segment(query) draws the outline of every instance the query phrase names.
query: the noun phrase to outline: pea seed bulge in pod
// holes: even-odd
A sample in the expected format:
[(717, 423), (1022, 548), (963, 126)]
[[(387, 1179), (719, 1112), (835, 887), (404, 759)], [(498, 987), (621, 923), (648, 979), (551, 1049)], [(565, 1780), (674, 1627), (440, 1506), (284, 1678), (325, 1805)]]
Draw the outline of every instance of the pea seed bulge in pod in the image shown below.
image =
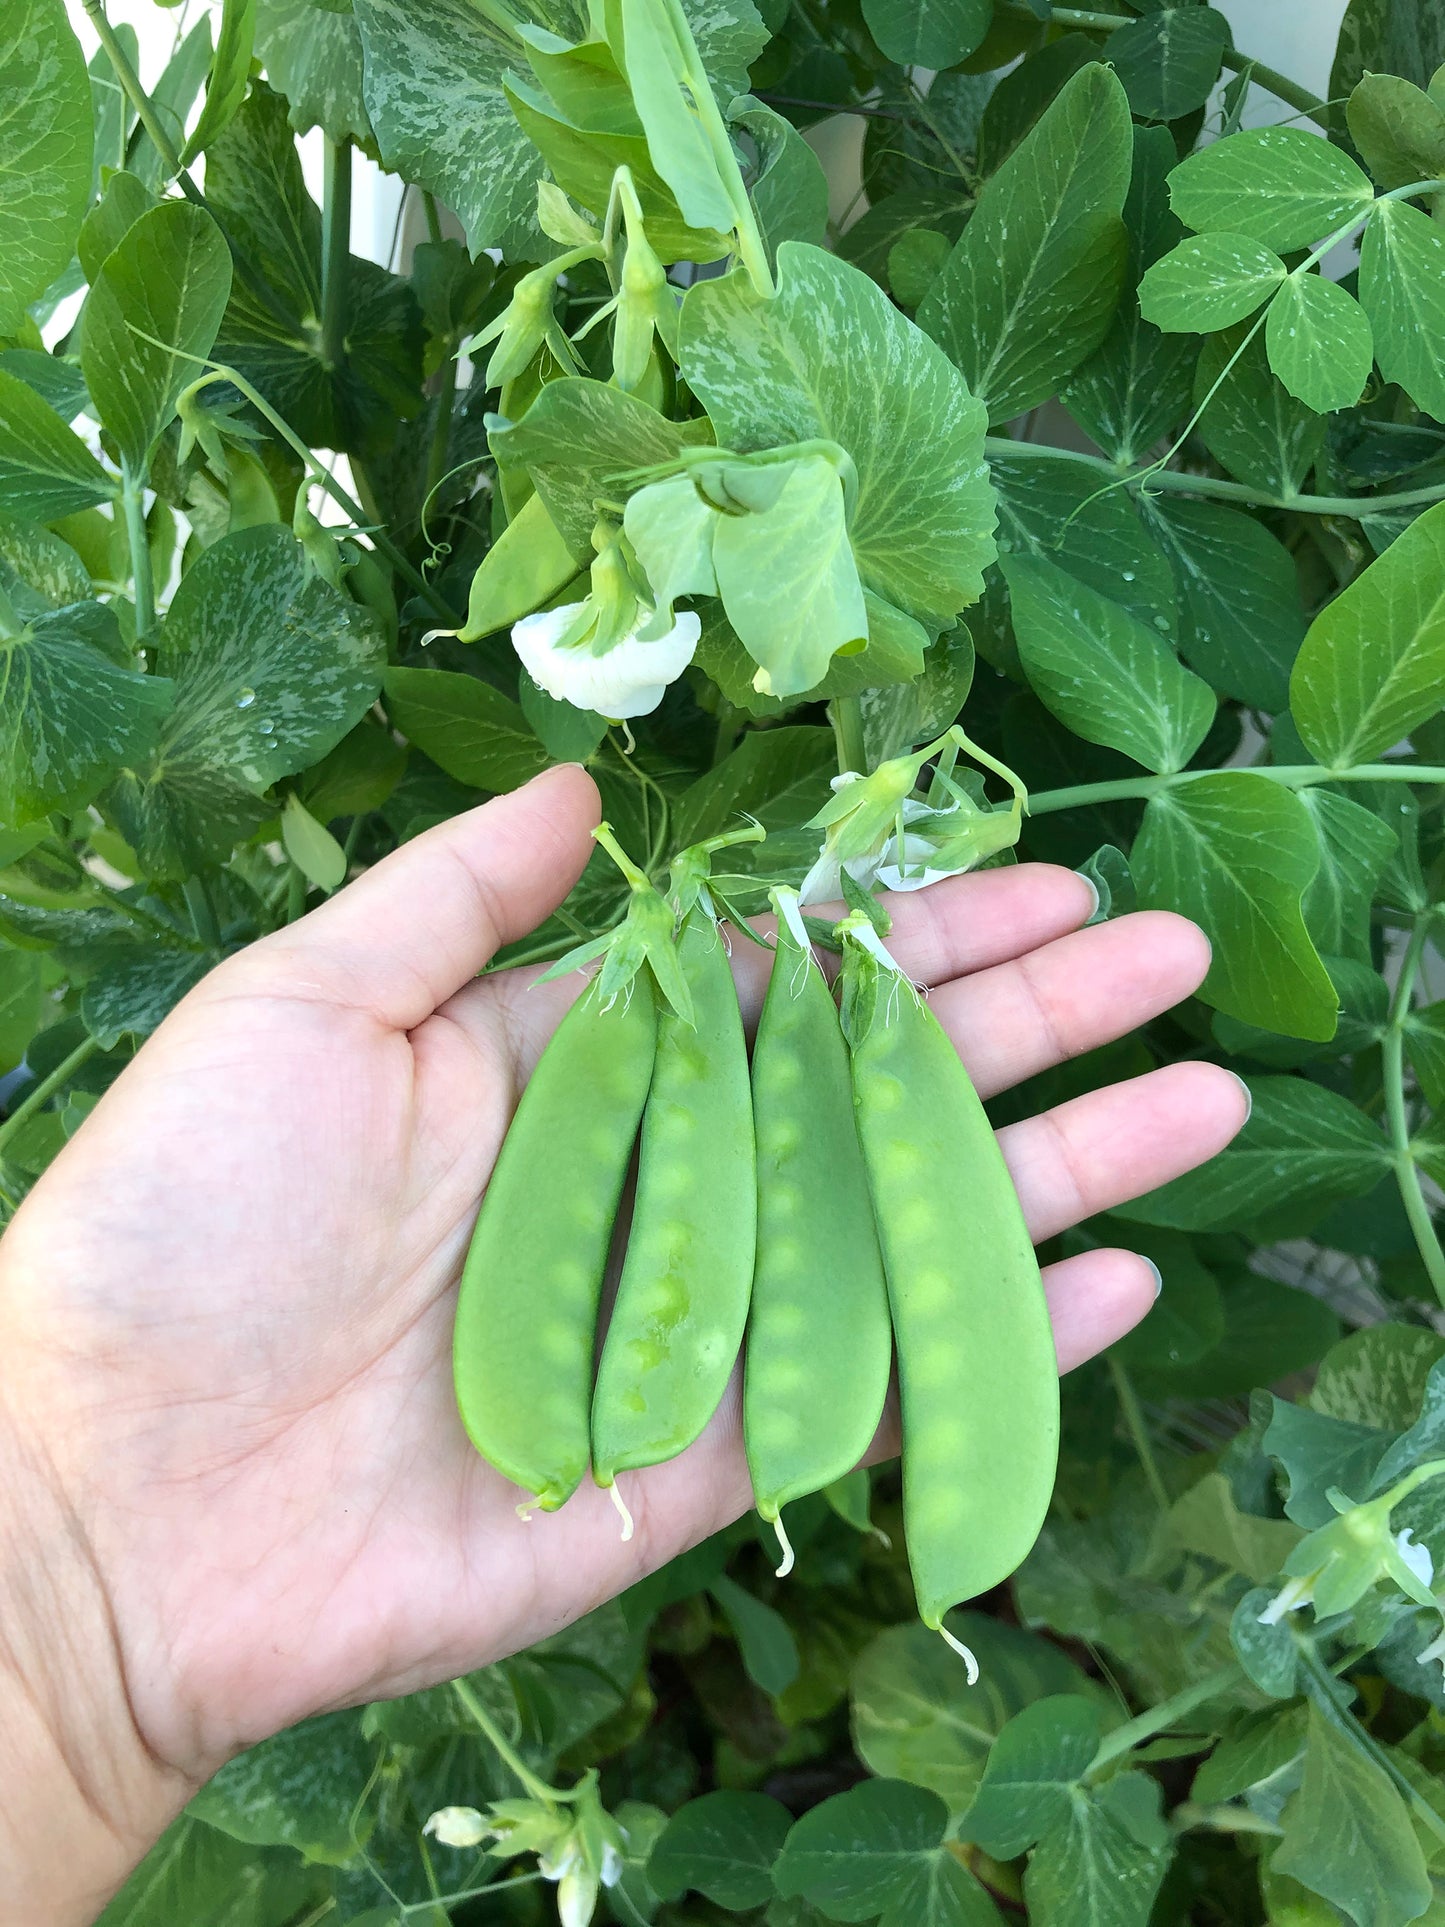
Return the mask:
[[(436, 1423), (521, 1513), (539, 1574), (570, 1520), (631, 1563), (545, 1639), (448, 1682), (326, 1710), (246, 1748), (198, 1791), (100, 1917), (106, 1927), (711, 1926), (1395, 1927), (1445, 1916), (1445, 10), (1425, 0), (1320, 3), (1292, 43), (1266, 9), (1159, 0), (559, 0), (7, 0), (0, 24), (0, 1200), (6, 1224), (177, 1004), (215, 968), (334, 904), (383, 858), (558, 764), (582, 764), (601, 796), (586, 868), (554, 913), (503, 942), (485, 975), (550, 1018), (447, 1286), (453, 1381)], [(1201, 1162), (1141, 1124), (1163, 1079), (1192, 1065), (1243, 1079), (1249, 1121)], [(1153, 1268), (1158, 1304), (1096, 1356), (1077, 1337), (1084, 1277), (1140, 1280)], [(1172, 916), (1204, 932), (1208, 972), (1182, 1000), (1149, 989), (1150, 949)], [(659, 1561), (658, 1518), (729, 1489)], [(1038, 889), (1078, 904), (1073, 926), (1029, 927)], [(1092, 1175), (1127, 1142), (1127, 1182)]]

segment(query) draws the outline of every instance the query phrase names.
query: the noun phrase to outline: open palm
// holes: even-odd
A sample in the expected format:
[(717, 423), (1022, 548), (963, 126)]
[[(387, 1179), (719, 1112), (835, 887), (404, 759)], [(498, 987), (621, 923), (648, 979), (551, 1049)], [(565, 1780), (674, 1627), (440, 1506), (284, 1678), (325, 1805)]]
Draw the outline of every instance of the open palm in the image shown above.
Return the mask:
[[(733, 1398), (684, 1458), (629, 1481), (638, 1535), (624, 1546), (608, 1498), (587, 1485), (560, 1514), (519, 1521), (516, 1492), (472, 1452), (452, 1406), (449, 1346), (456, 1280), (482, 1191), (520, 1089), (577, 982), (532, 988), (534, 972), (471, 980), (493, 950), (549, 915), (584, 867), (597, 796), (585, 773), (567, 768), (420, 837), (309, 917), (222, 965), (168, 1018), (36, 1188), (0, 1247), (0, 1338), (19, 1422), (40, 1440), (105, 1586), (137, 1723), (154, 1753), (188, 1779), (201, 1779), (236, 1748), (324, 1707), (402, 1692), (465, 1671), (547, 1634), (742, 1512), (750, 1500)], [(1208, 965), (1204, 939), (1183, 919), (1153, 914), (1084, 930), (1089, 889), (1066, 870), (1032, 865), (983, 873), (895, 901), (895, 950), (910, 973), (934, 987), (933, 1004), (986, 1095), (1128, 1030), (1190, 993)], [(1043, 1238), (1181, 1172), (1224, 1146), (1246, 1114), (1239, 1083), (1217, 1067), (1189, 1063), (1083, 1098), (1005, 1132), (1003, 1142), (1036, 1238)], [(1072, 1366), (1121, 1335), (1153, 1301), (1150, 1268), (1128, 1252), (1090, 1251), (1047, 1274), (1061, 1364)], [(769, 966), (760, 951), (736, 946), (744, 1006), (755, 1012)], [(548, 1209), (549, 1172), (538, 1169), (538, 1209)]]

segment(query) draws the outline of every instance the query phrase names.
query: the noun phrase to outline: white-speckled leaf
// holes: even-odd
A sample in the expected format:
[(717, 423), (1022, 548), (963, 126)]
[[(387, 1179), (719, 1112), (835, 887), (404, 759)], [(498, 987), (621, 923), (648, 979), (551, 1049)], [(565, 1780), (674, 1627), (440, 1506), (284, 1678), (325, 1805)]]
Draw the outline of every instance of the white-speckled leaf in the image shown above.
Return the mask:
[(117, 487), (81, 439), (26, 382), (0, 368), (0, 510), (30, 520), (45, 522), (91, 506), (114, 497)]
[(36, 524), (0, 515), (0, 582), (20, 617), (27, 620), (64, 604), (82, 602), (92, 594), (90, 578), (79, 555), (63, 538)]
[(42, 293), (69, 262), (90, 192), (93, 138), (90, 87), (83, 54), (68, 21), (63, 0), (8, 0), (0, 13), (0, 336), (18, 331), (27, 304)]
[(1386, 379), (1398, 383), (1429, 415), (1445, 416), (1445, 243), (1430, 216), (1401, 202), (1379, 201), (1362, 236), (1359, 281), (1359, 301), (1373, 328), (1376, 358)]
[(1188, 237), (1146, 271), (1139, 288), (1139, 307), (1144, 318), (1167, 332), (1205, 332), (1227, 326), (1252, 314), (1286, 277), (1285, 265), (1276, 254), (1259, 242), (1238, 235), (1220, 233)]
[(838, 442), (858, 466), (858, 490), (850, 534), (864, 585), (934, 628), (947, 627), (982, 591), (982, 570), (994, 558), (995, 503), (982, 452), (986, 413), (942, 352), (859, 270), (805, 243), (786, 243), (778, 250), (780, 283), (776, 297), (764, 300), (741, 273), (697, 285), (684, 302), (681, 351), (684, 375), (707, 409), (721, 446), (747, 451), (819, 438)]
[(114, 632), (114, 617), (97, 604), (83, 603), (37, 616), (19, 635), (0, 644), (0, 820), (15, 826), (39, 819), (58, 807), (73, 809), (90, 800), (121, 765), (149, 753), (172, 698), (171, 682), (123, 667), (96, 644), (102, 624)]
[(1265, 335), (1270, 368), (1293, 396), (1319, 414), (1351, 407), (1358, 401), (1374, 364), (1371, 326), (1359, 304), (1342, 286), (1317, 274), (1292, 274), (1278, 291), (1268, 313)]
[(350, 136), (370, 148), (376, 144), (363, 93), (364, 66), (361, 39), (353, 11), (335, 12), (315, 6), (311, 0), (256, 0), (256, 51), (274, 88), (288, 100), (292, 125), (302, 132), (318, 124), (334, 141)]

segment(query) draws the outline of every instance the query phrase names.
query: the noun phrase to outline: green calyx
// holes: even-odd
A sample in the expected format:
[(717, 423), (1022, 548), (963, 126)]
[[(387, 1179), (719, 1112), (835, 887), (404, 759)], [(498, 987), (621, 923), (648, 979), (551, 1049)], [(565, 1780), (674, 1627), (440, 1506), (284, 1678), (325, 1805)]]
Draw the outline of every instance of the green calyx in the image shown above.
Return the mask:
[(748, 939), (765, 947), (744, 916), (732, 903), (735, 885), (751, 885), (755, 878), (713, 873), (712, 857), (720, 851), (742, 844), (763, 842), (767, 834), (763, 826), (752, 818), (744, 826), (710, 837), (682, 851), (671, 863), (668, 892), (680, 925), (695, 908), (715, 923), (723, 916)]
[(619, 845), (610, 826), (603, 822), (591, 833), (625, 876), (631, 891), (626, 915), (614, 929), (566, 953), (539, 980), (550, 981), (601, 958), (601, 967), (592, 985), (597, 996), (606, 1004), (629, 990), (645, 965), (660, 996), (683, 1022), (693, 1023), (693, 1000), (678, 959), (675, 942), (676, 918), (674, 908)]

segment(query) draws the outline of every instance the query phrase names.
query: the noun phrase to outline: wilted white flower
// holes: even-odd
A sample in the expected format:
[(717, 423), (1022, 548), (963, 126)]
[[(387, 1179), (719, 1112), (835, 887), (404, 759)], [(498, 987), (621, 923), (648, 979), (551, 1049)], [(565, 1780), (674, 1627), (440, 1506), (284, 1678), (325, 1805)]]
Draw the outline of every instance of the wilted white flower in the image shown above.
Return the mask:
[(459, 1849), (476, 1848), (487, 1838), (491, 1830), (479, 1810), (469, 1807), (451, 1806), (433, 1812), (424, 1825), (423, 1832), (436, 1838), (441, 1845)]
[(600, 655), (589, 646), (592, 627), (590, 600), (536, 613), (520, 620), (511, 631), (514, 649), (533, 680), (553, 697), (618, 720), (651, 713), (659, 705), (667, 688), (691, 662), (700, 634), (700, 619), (692, 612), (680, 612), (658, 636), (646, 639), (651, 614), (639, 604), (637, 625)]

